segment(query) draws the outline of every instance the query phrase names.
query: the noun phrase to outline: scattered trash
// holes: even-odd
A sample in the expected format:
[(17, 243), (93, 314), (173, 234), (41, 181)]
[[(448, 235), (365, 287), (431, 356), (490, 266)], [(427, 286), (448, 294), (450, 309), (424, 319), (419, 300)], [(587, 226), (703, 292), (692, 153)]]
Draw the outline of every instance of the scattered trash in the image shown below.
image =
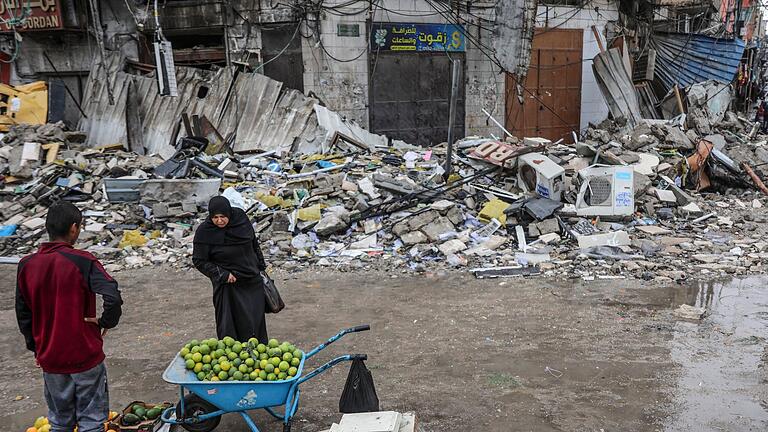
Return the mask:
[[(762, 273), (768, 252), (764, 239), (768, 218), (761, 213), (768, 174), (768, 137), (752, 122), (726, 110), (733, 95), (721, 83), (705, 82), (678, 89), (688, 111), (663, 118), (641, 118), (654, 112), (642, 98), (623, 100), (613, 87), (626, 81), (613, 52), (601, 55), (599, 76), (612, 113), (633, 115), (592, 124), (571, 145), (538, 137), (466, 137), (455, 142), (450, 177), (444, 178), (448, 146), (419, 147), (368, 132), (298, 92), (290, 94), (304, 106), (293, 130), (271, 135), (269, 122), (243, 121), (227, 130), (217, 130), (204, 114), (184, 113), (128, 143), (99, 143), (101, 127), (85, 121), (93, 134), (66, 130), (63, 124), (11, 125), (0, 146), (0, 172), (3, 176), (3, 197), (0, 203), (0, 255), (10, 259), (32, 252), (46, 237), (44, 224), (47, 207), (58, 199), (70, 200), (86, 211), (79, 246), (97, 255), (111, 270), (158, 264), (189, 268), (192, 234), (204, 217), (208, 198), (220, 193), (248, 213), (273, 266), (293, 270), (317, 265), (354, 269), (379, 265), (393, 271), (424, 271), (429, 267), (471, 268), (476, 277), (509, 277), (542, 274), (595, 280), (679, 272), (689, 275)], [(263, 90), (280, 86), (262, 75), (243, 73), (243, 82)], [(281, 119), (285, 113), (267, 112)], [(248, 110), (257, 117), (261, 110)]]

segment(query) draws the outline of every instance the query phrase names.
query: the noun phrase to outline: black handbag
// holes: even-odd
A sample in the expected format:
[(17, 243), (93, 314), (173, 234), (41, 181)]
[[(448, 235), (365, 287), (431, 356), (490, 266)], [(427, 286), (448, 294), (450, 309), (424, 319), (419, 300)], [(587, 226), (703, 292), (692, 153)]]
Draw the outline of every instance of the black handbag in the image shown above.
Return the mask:
[(265, 308), (265, 313), (277, 313), (284, 309), (285, 305), (273, 280), (265, 272), (261, 272), (261, 277), (262, 277), (265, 296), (266, 303)]

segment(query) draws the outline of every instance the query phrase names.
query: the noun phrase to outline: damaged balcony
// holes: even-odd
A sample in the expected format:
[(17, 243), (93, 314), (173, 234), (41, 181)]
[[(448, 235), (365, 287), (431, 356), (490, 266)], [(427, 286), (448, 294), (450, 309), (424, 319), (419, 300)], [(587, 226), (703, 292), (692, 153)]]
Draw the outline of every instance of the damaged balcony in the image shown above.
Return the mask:
[[(224, 3), (217, 1), (173, 1), (165, 3), (159, 8), (159, 17), (160, 25), (164, 31), (185, 30), (185, 31), (202, 29), (223, 28), (227, 22), (227, 11)], [(152, 31), (156, 30), (154, 21), (150, 19), (147, 22), (147, 30)]]

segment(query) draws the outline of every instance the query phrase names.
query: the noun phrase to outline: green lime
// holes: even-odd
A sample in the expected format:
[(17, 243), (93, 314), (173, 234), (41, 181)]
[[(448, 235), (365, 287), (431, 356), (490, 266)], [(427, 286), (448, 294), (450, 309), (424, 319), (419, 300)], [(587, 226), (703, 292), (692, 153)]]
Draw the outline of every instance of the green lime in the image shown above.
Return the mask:
[(236, 372), (240, 372), (237, 369), (233, 368), (232, 368), (228, 371), (227, 372), (229, 377), (233, 377)]
[(265, 360), (260, 360), (259, 367), (260, 365), (260, 369), (265, 369), (268, 364), (269, 364), (268, 360), (264, 359)]
[(195, 339), (194, 339), (189, 342), (190, 347), (192, 347), (198, 345), (199, 345), (199, 341)]
[(226, 348), (226, 344), (222, 341), (218, 341), (217, 344), (217, 349), (220, 350), (224, 350)]
[(242, 381), (244, 376), (243, 377), (243, 373), (239, 371), (235, 371), (237, 372), (234, 372), (233, 377), (235, 381)]
[(279, 346), (279, 341), (276, 339), (270, 339), (268, 343), (268, 346), (271, 348), (275, 348)]
[(250, 379), (253, 380), (257, 380), (255, 379), (259, 378), (259, 373), (254, 371), (249, 374)]
[(191, 360), (193, 354), (190, 353), (186, 355), (184, 357), (185, 360)]
[(263, 380), (266, 380), (268, 375), (268, 374), (265, 370), (261, 370), (259, 373), (259, 377)]
[(190, 350), (187, 348), (185, 347), (180, 350), (180, 353), (179, 353), (182, 358), (186, 356), (186, 355), (190, 353)]
[(199, 352), (204, 355), (209, 354), (211, 350), (210, 351), (210, 347), (207, 345), (201, 345), (199, 349)]
[(278, 374), (278, 380), (282, 380), (281, 381), (286, 379), (288, 375), (284, 372), (282, 372)]
[(220, 363), (220, 366), (221, 370), (225, 372), (230, 370), (231, 366), (231, 365), (228, 361), (224, 361)]
[(242, 362), (243, 361), (238, 358), (237, 358), (232, 361), (232, 365), (235, 367), (239, 367), (242, 363)]
[(192, 360), (193, 360), (197, 363), (202, 361), (203, 356), (201, 353), (197, 352), (193, 354), (192, 355)]
[(246, 373), (248, 371), (248, 367), (244, 364), (241, 364), (238, 368), (238, 370), (242, 373)]
[(191, 370), (195, 367), (195, 363), (192, 359), (188, 359), (185, 364), (187, 369)]
[(220, 365), (217, 364), (212, 367), (213, 372), (217, 374), (222, 370)]
[(227, 378), (229, 377), (227, 372), (222, 370), (222, 371), (218, 373), (218, 378), (222, 381), (229, 379)]
[(264, 370), (268, 373), (270, 373), (274, 372), (275, 368), (275, 366), (274, 365), (270, 363), (271, 364), (267, 364), (263, 370)]
[(274, 373), (269, 373), (267, 377), (267, 381), (275, 381), (277, 377)]
[(196, 345), (195, 345), (191, 348), (190, 352), (194, 354), (200, 352), (200, 347)]
[(197, 373), (201, 372), (202, 370), (203, 364), (201, 363), (196, 363), (193, 369), (194, 372)]
[(267, 360), (269, 359), (269, 355), (266, 353), (260, 353), (259, 355), (259, 359), (262, 360)]
[(290, 368), (290, 364), (288, 362), (284, 361), (283, 361), (279, 363), (279, 367), (281, 371), (285, 372), (286, 371)]
[(209, 364), (203, 364), (202, 371), (207, 373), (208, 371), (209, 373), (212, 369), (211, 365)]
[(283, 354), (282, 359), (287, 362), (289, 362), (292, 360), (293, 356), (290, 352), (287, 352)]
[(298, 367), (300, 364), (300, 359), (294, 357), (291, 361), (291, 366)]
[(303, 358), (303, 353), (302, 351), (297, 349), (292, 352), (292, 356), (299, 359)]
[(197, 377), (200, 381), (204, 380), (206, 375), (205, 373), (201, 371), (202, 372), (197, 373)]
[(248, 342), (252, 347), (256, 347), (259, 343), (258, 339), (254, 337), (253, 337), (249, 339)]
[(240, 359), (244, 360), (250, 357), (250, 354), (246, 351), (245, 350), (240, 352)]
[(281, 361), (280, 358), (276, 357), (274, 357), (270, 359), (270, 362), (273, 366), (278, 367)]
[(211, 356), (209, 355), (204, 355), (202, 358), (202, 362), (205, 364), (210, 364), (212, 361), (213, 360)]
[(207, 341), (207, 344), (211, 351), (212, 350), (216, 350), (218, 345), (218, 341), (216, 339), (212, 338)]
[(250, 367), (252, 367), (256, 364), (255, 363), (254, 359), (250, 358), (246, 358), (248, 359), (245, 359), (245, 364)]
[(229, 352), (227, 355), (227, 356), (230, 360), (234, 360), (238, 358), (239, 357), (238, 354), (237, 354), (233, 352)]
[(288, 371), (288, 375), (292, 377), (296, 375), (298, 371), (296, 367), (290, 367)]
[(226, 336), (223, 340), (224, 344), (228, 347), (232, 347), (235, 343), (235, 340), (232, 338), (228, 336)]
[(238, 354), (242, 351), (242, 345), (239, 343), (235, 343), (232, 347), (232, 351)]
[(258, 352), (259, 353), (265, 353), (267, 349), (267, 346), (263, 344), (258, 344), (256, 348), (256, 349)]

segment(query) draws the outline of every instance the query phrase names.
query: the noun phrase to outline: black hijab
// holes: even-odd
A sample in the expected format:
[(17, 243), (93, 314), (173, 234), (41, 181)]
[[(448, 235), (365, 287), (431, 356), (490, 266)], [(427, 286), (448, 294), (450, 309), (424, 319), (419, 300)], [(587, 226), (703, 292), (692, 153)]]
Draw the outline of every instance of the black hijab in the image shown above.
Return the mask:
[[(194, 243), (199, 243), (212, 245), (235, 244), (243, 244), (253, 241), (255, 233), (249, 219), (246, 214), (242, 209), (231, 206), (228, 199), (222, 196), (216, 196), (211, 199), (208, 206), (209, 214), (205, 221), (199, 226), (195, 233)], [(213, 223), (212, 219), (214, 215), (223, 215), (229, 217), (229, 222), (227, 226), (223, 228), (219, 228)]]

